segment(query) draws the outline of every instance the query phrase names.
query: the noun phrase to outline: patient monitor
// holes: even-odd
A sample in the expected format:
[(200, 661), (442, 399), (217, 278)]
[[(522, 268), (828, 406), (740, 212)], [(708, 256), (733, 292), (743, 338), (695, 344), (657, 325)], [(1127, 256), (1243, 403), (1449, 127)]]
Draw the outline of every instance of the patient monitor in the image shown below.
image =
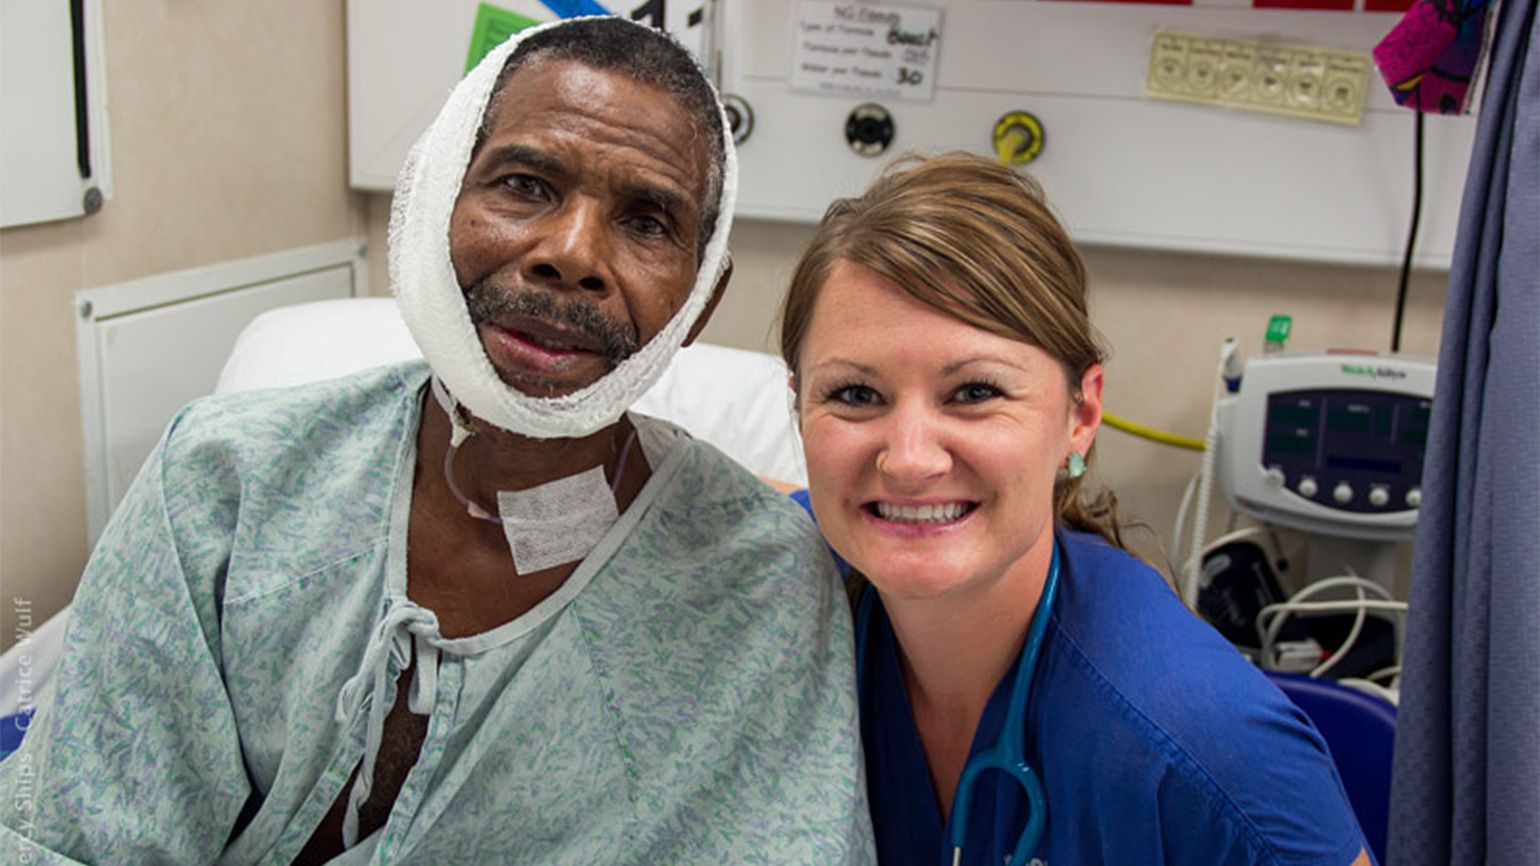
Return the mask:
[(1217, 465), (1220, 487), (1233, 509), (1266, 523), (1306, 531), (1312, 537), (1311, 570), (1313, 576), (1350, 570), (1390, 588), (1394, 567), (1394, 542), (1412, 538), (1422, 496), (1421, 481), (1436, 369), (1433, 361), (1401, 355), (1320, 353), (1266, 355), (1248, 360), (1237, 392), (1219, 401), (1216, 420), (1221, 444)]

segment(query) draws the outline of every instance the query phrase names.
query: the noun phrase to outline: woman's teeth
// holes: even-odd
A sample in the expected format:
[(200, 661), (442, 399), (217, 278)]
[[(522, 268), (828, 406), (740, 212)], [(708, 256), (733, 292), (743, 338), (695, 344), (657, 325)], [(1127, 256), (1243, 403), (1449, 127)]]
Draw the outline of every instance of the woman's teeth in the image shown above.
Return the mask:
[(935, 505), (903, 506), (880, 502), (875, 505), (878, 516), (885, 520), (903, 523), (919, 523), (940, 524), (955, 521), (968, 511), (969, 506), (959, 502)]

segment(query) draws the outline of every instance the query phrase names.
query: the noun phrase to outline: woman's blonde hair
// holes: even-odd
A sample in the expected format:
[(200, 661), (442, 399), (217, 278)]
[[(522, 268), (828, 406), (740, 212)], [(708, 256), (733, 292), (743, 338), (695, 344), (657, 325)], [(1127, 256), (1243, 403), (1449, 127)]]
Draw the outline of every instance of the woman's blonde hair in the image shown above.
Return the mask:
[[(1041, 348), (1061, 364), (1072, 400), (1078, 401), (1083, 373), (1106, 357), (1087, 314), (1085, 267), (1067, 234), (1051, 212), (1037, 183), (1029, 177), (977, 155), (956, 152), (930, 158), (906, 157), (887, 169), (862, 196), (833, 202), (796, 267), (781, 313), (781, 352), (794, 373), (817, 297), (836, 263), (843, 261), (863, 266), (895, 283), (915, 299), (981, 330)], [(1055, 513), (1058, 521), (1074, 529), (1093, 532), (1122, 547), (1115, 497), (1108, 490), (1089, 500), (1082, 497), (1082, 480), (1061, 476), (1055, 484)]]

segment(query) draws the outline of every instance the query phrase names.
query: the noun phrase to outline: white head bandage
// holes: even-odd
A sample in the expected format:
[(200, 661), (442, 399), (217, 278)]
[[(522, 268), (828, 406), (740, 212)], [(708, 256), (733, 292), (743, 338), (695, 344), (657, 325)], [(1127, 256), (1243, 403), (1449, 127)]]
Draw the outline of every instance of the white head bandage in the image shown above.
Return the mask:
[(453, 399), (481, 419), (507, 431), (536, 438), (583, 437), (611, 425), (661, 376), (706, 306), (726, 266), (726, 249), (737, 185), (737, 162), (725, 116), (723, 120), (724, 155), (717, 221), (705, 247), (695, 283), (687, 300), (662, 330), (642, 348), (596, 382), (572, 394), (549, 398), (529, 396), (503, 382), (486, 356), (450, 258), (449, 237), (451, 218), (489, 99), (509, 55), (531, 35), (584, 19), (571, 19), (531, 28), (493, 50), (454, 88), (440, 114), (411, 150), (397, 184), (389, 228), (389, 257), (392, 287), (407, 325), (424, 356)]

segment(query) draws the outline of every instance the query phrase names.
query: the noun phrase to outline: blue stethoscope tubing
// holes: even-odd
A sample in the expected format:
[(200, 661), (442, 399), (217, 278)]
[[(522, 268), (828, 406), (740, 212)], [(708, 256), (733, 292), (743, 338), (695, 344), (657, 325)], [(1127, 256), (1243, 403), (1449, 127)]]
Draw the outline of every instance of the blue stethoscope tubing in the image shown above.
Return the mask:
[[(1055, 540), (1050, 566), (1042, 594), (1029, 626), (1028, 633), (1016, 674), (1001, 735), (995, 743), (969, 759), (960, 777), (953, 804), (948, 842), (953, 852), (953, 865), (960, 864), (974, 783), (986, 771), (998, 771), (1020, 783), (1027, 802), (1027, 820), (1008, 866), (1025, 866), (1032, 851), (1040, 841), (1046, 822), (1046, 795), (1040, 776), (1027, 762), (1025, 755), (1025, 726), (1027, 705), (1039, 655), (1059, 585), (1060, 551)], [(862, 594), (858, 605), (855, 626), (858, 685), (864, 689), (867, 645), (875, 593), (869, 586)]]

